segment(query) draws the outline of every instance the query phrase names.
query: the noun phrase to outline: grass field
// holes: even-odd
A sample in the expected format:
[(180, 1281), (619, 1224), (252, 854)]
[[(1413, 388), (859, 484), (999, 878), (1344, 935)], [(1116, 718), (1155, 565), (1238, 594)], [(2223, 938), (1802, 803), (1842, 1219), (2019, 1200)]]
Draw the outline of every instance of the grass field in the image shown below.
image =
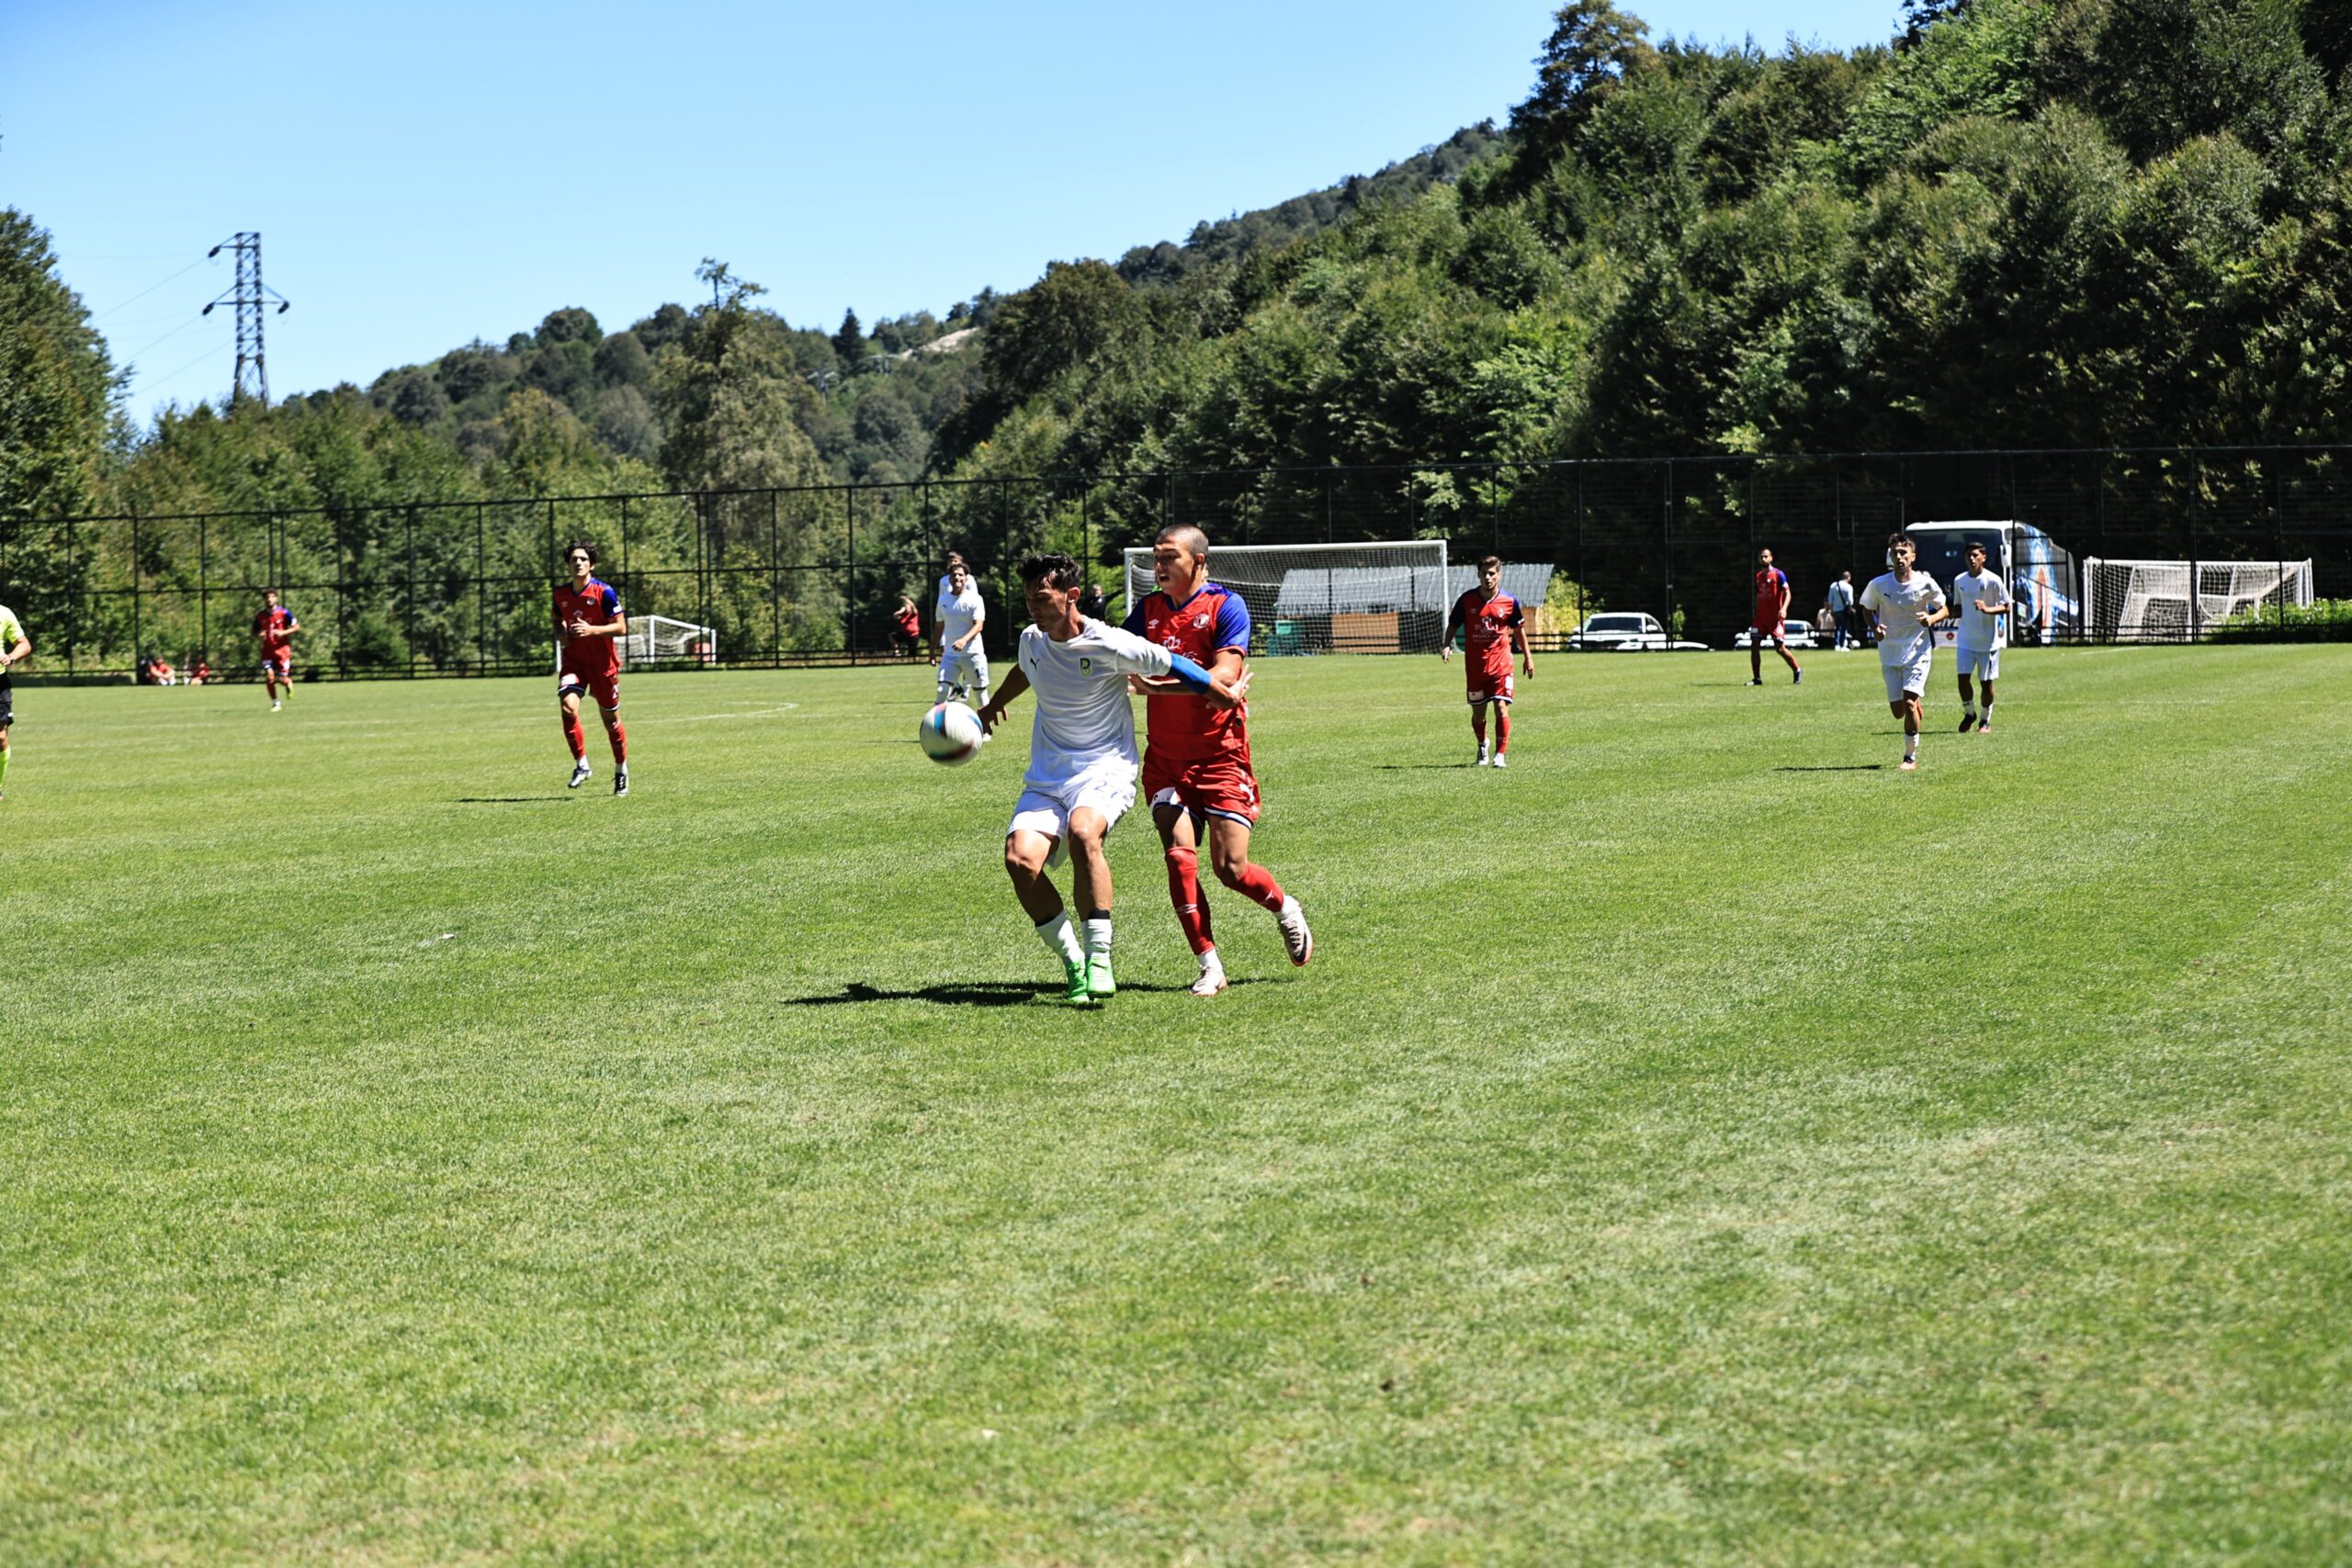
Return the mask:
[(1316, 921), (1317, 962), (1295, 973), (1266, 915), (1212, 887), (1234, 989), (1199, 1003), (1147, 821), (1114, 834), (1123, 993), (1099, 1014), (1067, 1009), (998, 863), (1028, 721), (961, 772), (927, 766), (911, 743), (928, 678), (917, 669), (630, 678), (635, 794), (571, 794), (546, 681), (308, 686), (274, 716), (256, 692), (24, 689), (0, 835), (8, 998), (0, 1039), (0, 1561), (1109, 1562), (2321, 1562), (2352, 1553), (2352, 648), (2013, 652), (1996, 735), (1961, 738), (1941, 659), (1921, 773), (1903, 775), (1873, 659), (1815, 655), (1805, 685), (1748, 691), (1734, 657), (1550, 659), (1523, 693), (1509, 774), (1470, 770), (1459, 670), (1432, 660), (1283, 660), (1261, 668), (1252, 725), (1271, 810), (1257, 848)]

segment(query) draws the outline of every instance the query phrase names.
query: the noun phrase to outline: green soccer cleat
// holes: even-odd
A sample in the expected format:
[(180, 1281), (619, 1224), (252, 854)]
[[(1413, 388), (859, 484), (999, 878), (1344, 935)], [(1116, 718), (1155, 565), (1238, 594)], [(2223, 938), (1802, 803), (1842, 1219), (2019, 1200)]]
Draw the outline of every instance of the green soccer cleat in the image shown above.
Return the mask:
[(1065, 965), (1067, 986), (1066, 998), (1069, 1003), (1080, 1005), (1091, 1005), (1094, 999), (1090, 985), (1089, 966), (1082, 961), (1074, 963), (1066, 961)]
[(1089, 994), (1094, 999), (1099, 1000), (1114, 995), (1116, 989), (1109, 957), (1105, 956), (1090, 957), (1086, 965), (1086, 984)]

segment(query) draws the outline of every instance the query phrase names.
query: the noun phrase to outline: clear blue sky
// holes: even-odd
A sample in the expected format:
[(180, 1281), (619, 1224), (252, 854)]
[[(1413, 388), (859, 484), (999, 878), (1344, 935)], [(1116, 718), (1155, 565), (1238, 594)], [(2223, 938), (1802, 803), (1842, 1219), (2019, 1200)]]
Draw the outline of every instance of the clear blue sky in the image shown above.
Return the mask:
[[(583, 305), (615, 331), (667, 299), (693, 300), (696, 261), (712, 254), (771, 289), (768, 302), (797, 324), (832, 328), (852, 306), (867, 321), (1031, 283), (1049, 260), (1104, 256), (1379, 167), (1523, 98), (1554, 6), (1542, 1), (1200, 0), (1175, 8), (1022, 2), (989, 7), (882, 0), (854, 7), (685, 0), (668, 5), (418, 0), (398, 7), (106, 0), (74, 6), (0, 3), (0, 199), (41, 222), (119, 360), (136, 364), (131, 412), (220, 395), (231, 377), (231, 311), (197, 312), (231, 285), (230, 259), (203, 254), (240, 228), (262, 232), (266, 281), (295, 304), (266, 324), (272, 396), (373, 377), (481, 336), (498, 342), (561, 305)], [(1734, 6), (1724, 0), (1657, 0), (1631, 6), (1660, 36), (1855, 46), (1889, 36), (1899, 0)]]

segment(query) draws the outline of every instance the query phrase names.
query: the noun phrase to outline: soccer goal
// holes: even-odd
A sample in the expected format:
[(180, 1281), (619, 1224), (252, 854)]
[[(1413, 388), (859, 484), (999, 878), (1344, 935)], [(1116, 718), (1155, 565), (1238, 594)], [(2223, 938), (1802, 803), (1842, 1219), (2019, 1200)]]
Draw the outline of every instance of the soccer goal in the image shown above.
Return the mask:
[[(1446, 543), (1439, 539), (1347, 545), (1213, 546), (1209, 564), (1210, 577), (1241, 595), (1253, 622), (1254, 654), (1264, 656), (1328, 652), (1435, 652), (1456, 587), (1450, 588)], [(1156, 590), (1149, 546), (1125, 550), (1125, 605), (1133, 605)]]
[(655, 615), (630, 615), (623, 639), (624, 663), (641, 664), (666, 661), (715, 662), (718, 657), (716, 628)]
[(2089, 637), (2098, 641), (2148, 642), (2188, 641), (2211, 636), (2226, 622), (2274, 604), (2309, 605), (2312, 598), (2312, 561), (2229, 562), (2094, 558), (2085, 561), (2085, 618)]

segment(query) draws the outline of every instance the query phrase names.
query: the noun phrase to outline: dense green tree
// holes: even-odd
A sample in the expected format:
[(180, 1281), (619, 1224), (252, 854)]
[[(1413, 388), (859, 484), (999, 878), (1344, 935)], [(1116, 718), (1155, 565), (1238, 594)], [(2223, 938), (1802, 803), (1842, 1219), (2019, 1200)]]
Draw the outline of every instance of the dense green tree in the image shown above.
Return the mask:
[(862, 364), (866, 353), (866, 342), (854, 310), (845, 310), (841, 325), (831, 336), (831, 345), (842, 368), (853, 372)]
[(0, 210), (0, 516), (61, 516), (88, 510), (96, 498), (119, 417), (120, 379), (78, 296), (60, 279), (49, 235), (26, 214), (11, 207)]

